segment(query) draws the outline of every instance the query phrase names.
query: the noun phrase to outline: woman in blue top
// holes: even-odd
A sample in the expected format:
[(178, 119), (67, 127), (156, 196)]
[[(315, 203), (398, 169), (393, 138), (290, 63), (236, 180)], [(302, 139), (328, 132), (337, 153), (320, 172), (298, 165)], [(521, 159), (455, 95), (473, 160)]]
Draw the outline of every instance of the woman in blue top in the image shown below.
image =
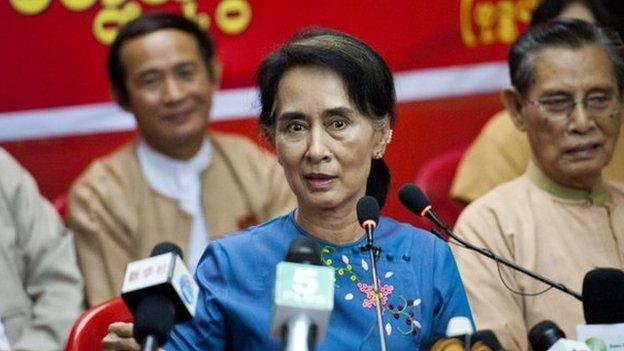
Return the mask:
[[(356, 217), (356, 202), (366, 194), (374, 196), (383, 206), (389, 186), (390, 174), (383, 160), (385, 149), (390, 141), (395, 117), (395, 94), (392, 76), (383, 59), (364, 42), (341, 32), (319, 29), (312, 29), (299, 33), (263, 61), (257, 73), (262, 107), (260, 118), (262, 131), (272, 143), (290, 186), (298, 200), (298, 207), (291, 213), (211, 243), (203, 256), (196, 273), (196, 279), (200, 287), (200, 299), (194, 320), (175, 326), (164, 350), (281, 350), (281, 341), (270, 336), (271, 301), (276, 264), (283, 261), (291, 240), (303, 236), (314, 239), (322, 249), (322, 262), (336, 271), (334, 307), (325, 339), (315, 350), (378, 350), (378, 342), (369, 253), (361, 250), (367, 239)], [(471, 317), (466, 295), (453, 258), (447, 244), (426, 232), (383, 216), (375, 232), (375, 244), (382, 249), (378, 266), (385, 334), (389, 350), (424, 350), (431, 339), (444, 334), (449, 319), (455, 316)], [(134, 350), (137, 344), (118, 338), (131, 335), (129, 324), (113, 324), (103, 346), (120, 350)]]

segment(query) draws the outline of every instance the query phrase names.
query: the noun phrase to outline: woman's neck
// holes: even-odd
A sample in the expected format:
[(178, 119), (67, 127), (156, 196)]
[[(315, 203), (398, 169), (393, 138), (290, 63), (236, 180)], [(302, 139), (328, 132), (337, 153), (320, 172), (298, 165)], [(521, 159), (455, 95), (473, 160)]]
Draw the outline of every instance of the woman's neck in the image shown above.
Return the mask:
[(334, 209), (326, 210), (323, 209), (307, 210), (301, 206), (296, 210), (295, 219), (300, 226), (307, 232), (319, 239), (336, 244), (345, 244), (357, 241), (361, 236), (363, 232), (358, 222), (355, 207), (348, 210), (338, 210)]

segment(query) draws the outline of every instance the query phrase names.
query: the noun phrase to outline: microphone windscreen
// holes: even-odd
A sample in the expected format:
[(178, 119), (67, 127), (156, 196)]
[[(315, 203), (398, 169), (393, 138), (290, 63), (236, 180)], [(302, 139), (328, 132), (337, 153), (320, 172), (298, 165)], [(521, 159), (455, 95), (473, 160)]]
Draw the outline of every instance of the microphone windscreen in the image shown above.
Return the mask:
[(133, 331), (133, 335), (139, 343), (143, 343), (145, 339), (148, 335), (152, 335), (158, 340), (158, 344), (161, 345), (165, 343), (174, 324), (176, 311), (173, 303), (166, 297), (160, 294), (153, 294), (145, 297), (137, 306), (134, 316), (135, 317)]
[(379, 205), (377, 201), (374, 197), (370, 196), (364, 196), (358, 201), (356, 209), (358, 220), (361, 226), (364, 226), (365, 222), (370, 220), (374, 221), (375, 225), (379, 222), (379, 211), (380, 213)]
[(565, 333), (553, 322), (549, 320), (544, 321), (540, 322), (531, 328), (529, 332), (529, 341), (532, 347), (533, 351), (546, 351), (559, 340), (566, 337)]
[(318, 245), (315, 241), (310, 238), (302, 236), (293, 240), (290, 245), (286, 256), (285, 261), (289, 262), (298, 263), (317, 265), (321, 265), (320, 253), (320, 249)]
[(469, 335), (474, 332), (474, 328), (472, 323), (470, 319), (464, 316), (455, 316), (450, 319), (447, 325), (446, 332), (446, 337), (453, 337), (463, 335)]
[(585, 320), (587, 324), (611, 324), (624, 323), (624, 271), (613, 268), (598, 268), (588, 272), (584, 277), (582, 294), (583, 300), (583, 307)]
[(183, 257), (182, 251), (179, 246), (174, 243), (166, 241), (155, 245), (150, 254), (150, 257), (152, 257), (171, 252), (177, 254), (180, 258), (184, 258)]
[(423, 210), (430, 206), (430, 201), (426, 195), (416, 186), (413, 184), (409, 183), (403, 185), (400, 189), (398, 193), (399, 199), (402, 204), (415, 214), (422, 215)]

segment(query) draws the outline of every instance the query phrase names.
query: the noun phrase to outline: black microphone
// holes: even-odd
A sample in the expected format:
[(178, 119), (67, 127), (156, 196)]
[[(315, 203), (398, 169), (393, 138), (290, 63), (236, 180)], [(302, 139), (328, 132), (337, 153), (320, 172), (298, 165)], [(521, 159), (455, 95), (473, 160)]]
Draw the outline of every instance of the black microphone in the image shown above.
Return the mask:
[(380, 210), (379, 205), (377, 201), (374, 197), (370, 196), (364, 196), (358, 201), (356, 209), (358, 220), (361, 226), (366, 229), (375, 229), (379, 221), (379, 215)]
[(553, 281), (543, 276), (529, 270), (509, 260), (497, 255), (488, 249), (478, 247), (458, 237), (443, 221), (438, 218), (433, 209), (427, 196), (416, 186), (408, 183), (403, 185), (399, 191), (399, 198), (402, 204), (415, 214), (428, 218), (441, 228), (447, 234), (465, 248), (475, 251), (495, 261), (522, 273), (563, 292), (574, 297), (580, 301), (583, 301), (583, 297), (578, 293), (571, 290), (563, 284)]
[(566, 339), (565, 333), (553, 322), (548, 319), (537, 324), (530, 329), (528, 336), (533, 351), (590, 351), (588, 345), (580, 341)]
[(565, 333), (553, 322), (549, 320), (544, 321), (540, 322), (531, 328), (528, 335), (529, 341), (532, 347), (533, 351), (545, 351), (552, 347), (559, 339), (565, 339), (566, 337)]
[(504, 351), (504, 349), (493, 331), (488, 329), (480, 330), (476, 332), (472, 335), (472, 339), (473, 345), (471, 349), (473, 351)]
[(376, 306), (376, 315), (380, 347), (381, 351), (386, 351), (386, 344), (380, 298), (380, 286), (377, 273), (377, 262), (379, 254), (382, 250), (378, 247), (374, 246), (374, 238), (373, 233), (379, 222), (379, 205), (376, 199), (371, 196), (363, 196), (358, 202), (356, 208), (357, 216), (361, 227), (366, 231), (367, 237), (367, 245), (364, 247), (369, 251), (372, 265), (371, 270)]
[(588, 272), (585, 276), (583, 282), (583, 308), (585, 320), (587, 324), (611, 324), (624, 323), (624, 271), (613, 268), (597, 268)]
[(127, 265), (122, 291), (122, 298), (135, 318), (133, 334), (143, 351), (153, 351), (166, 342), (171, 329), (176, 322), (180, 322), (190, 319), (195, 313), (198, 291), (198, 287), (182, 261), (182, 250), (176, 245), (169, 242), (164, 242), (155, 246), (149, 258), (132, 262)]

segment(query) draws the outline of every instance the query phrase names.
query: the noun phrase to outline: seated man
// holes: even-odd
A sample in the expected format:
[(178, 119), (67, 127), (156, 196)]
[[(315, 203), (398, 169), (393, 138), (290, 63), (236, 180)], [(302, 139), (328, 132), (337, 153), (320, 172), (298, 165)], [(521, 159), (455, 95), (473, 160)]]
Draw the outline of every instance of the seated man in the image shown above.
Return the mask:
[(243, 137), (207, 131), (206, 125), (210, 111), (213, 93), (219, 85), (221, 71), (212, 40), (192, 22), (176, 14), (150, 13), (141, 16), (122, 27), (110, 49), (108, 71), (113, 96), (122, 107), (133, 114), (136, 119), (140, 137), (107, 157), (94, 162), (72, 187), (69, 198), (68, 224), (75, 231), (78, 258), (85, 277), (87, 297), (90, 306), (119, 295), (126, 263), (130, 261), (147, 257), (155, 244), (170, 240), (184, 249), (189, 267), (194, 267), (209, 240), (286, 212), (294, 207), (294, 198), (273, 155)]
[[(563, 19), (529, 29), (512, 47), (509, 60), (512, 88), (505, 89), (501, 97), (517, 128), (527, 134), (533, 160), (522, 176), (498, 187), (469, 205), (458, 219), (455, 231), (470, 241), (566, 285), (573, 290), (580, 291), (585, 273), (596, 267), (624, 268), (624, 185), (602, 181), (601, 172), (611, 159), (619, 133), (623, 114), (624, 58), (622, 41), (605, 31), (580, 20)], [(531, 278), (503, 267), (471, 251), (455, 248), (455, 253), (477, 324), (481, 328), (493, 329), (507, 350), (528, 350), (527, 334), (531, 327), (545, 319), (552, 319), (572, 338), (575, 334), (575, 326), (584, 321), (581, 302), (556, 290), (537, 295), (547, 289), (544, 285)]]
[[(515, 128), (507, 110), (498, 113), (489, 120), (479, 135), (464, 155), (458, 167), (451, 190), (451, 197), (462, 202), (469, 203), (495, 187), (519, 176), (526, 170), (530, 157), (529, 143), (525, 134)], [(577, 18), (602, 26), (609, 26), (614, 24), (609, 12), (599, 0), (543, 0), (534, 12), (531, 21), (531, 26), (544, 23), (556, 17)], [(611, 163), (604, 169), (603, 176), (607, 179), (624, 183), (624, 142), (619, 142), (614, 153)], [(620, 132), (620, 138), (624, 138), (624, 132)], [(624, 129), (624, 123), (621, 128)]]
[(82, 278), (76, 262), (72, 235), (64, 226), (59, 216), (50, 203), (41, 196), (31, 175), (16, 162), (5, 150), (0, 148), (0, 286), (0, 350), (58, 351), (64, 348), (71, 326), (82, 310), (84, 300)]

